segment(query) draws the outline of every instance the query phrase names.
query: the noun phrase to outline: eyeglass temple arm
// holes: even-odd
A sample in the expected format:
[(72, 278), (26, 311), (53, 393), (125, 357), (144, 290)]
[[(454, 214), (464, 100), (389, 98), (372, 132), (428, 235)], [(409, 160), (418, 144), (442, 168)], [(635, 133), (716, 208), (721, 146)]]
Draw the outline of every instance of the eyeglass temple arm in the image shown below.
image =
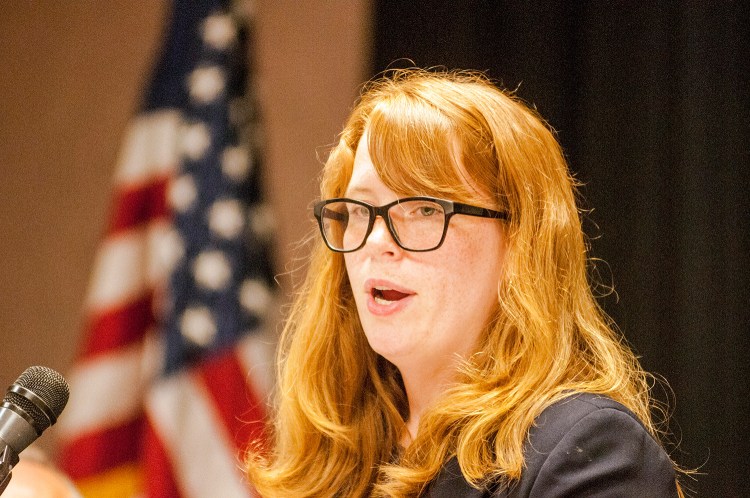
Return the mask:
[(457, 203), (454, 203), (453, 208), (453, 212), (457, 214), (461, 214), (480, 217), (508, 220), (508, 213), (469, 205)]

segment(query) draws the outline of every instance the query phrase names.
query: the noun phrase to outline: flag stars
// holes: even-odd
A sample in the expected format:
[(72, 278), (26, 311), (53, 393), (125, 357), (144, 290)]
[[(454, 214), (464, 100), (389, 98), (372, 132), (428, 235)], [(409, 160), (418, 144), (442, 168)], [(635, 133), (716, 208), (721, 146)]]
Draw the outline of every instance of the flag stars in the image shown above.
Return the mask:
[(235, 41), (237, 37), (237, 28), (232, 18), (226, 14), (215, 14), (208, 17), (204, 22), (202, 32), (203, 41), (209, 46), (217, 50), (224, 50), (230, 47)]
[(177, 230), (173, 228), (161, 233), (159, 237), (154, 239), (153, 248), (155, 264), (158, 268), (158, 273), (164, 278), (172, 272), (180, 261), (184, 258), (186, 251), (184, 241)]
[(209, 250), (200, 253), (195, 259), (193, 263), (193, 273), (195, 280), (200, 287), (214, 291), (222, 290), (226, 287), (230, 280), (232, 273), (232, 269), (229, 261), (226, 255), (222, 252), (218, 250)]
[(225, 73), (220, 68), (213, 66), (201, 67), (194, 70), (188, 78), (188, 86), (190, 95), (193, 100), (201, 104), (207, 104), (215, 100), (224, 90), (226, 83)]
[(179, 213), (184, 213), (190, 210), (195, 203), (198, 195), (197, 185), (193, 176), (188, 174), (184, 174), (172, 180), (167, 193), (169, 203), (172, 208)]
[(186, 309), (183, 314), (180, 321), (180, 331), (182, 336), (198, 346), (205, 347), (211, 344), (217, 333), (217, 325), (214, 317), (209, 309), (203, 306), (194, 306)]
[(182, 138), (182, 152), (191, 160), (197, 161), (203, 158), (211, 143), (211, 137), (209, 128), (204, 123), (198, 122), (185, 126)]
[(270, 307), (272, 300), (272, 296), (270, 291), (265, 283), (256, 279), (247, 279), (242, 284), (239, 291), (239, 295), (240, 303), (246, 311), (257, 316), (264, 316)]
[(210, 208), (208, 212), (208, 221), (210, 230), (215, 234), (224, 239), (232, 239), (238, 237), (241, 233), (245, 224), (243, 206), (237, 199), (222, 199), (214, 203)]
[(225, 149), (222, 154), (221, 162), (221, 166), (223, 174), (233, 181), (238, 183), (244, 181), (250, 173), (251, 163), (251, 159), (249, 151), (245, 146), (232, 146)]

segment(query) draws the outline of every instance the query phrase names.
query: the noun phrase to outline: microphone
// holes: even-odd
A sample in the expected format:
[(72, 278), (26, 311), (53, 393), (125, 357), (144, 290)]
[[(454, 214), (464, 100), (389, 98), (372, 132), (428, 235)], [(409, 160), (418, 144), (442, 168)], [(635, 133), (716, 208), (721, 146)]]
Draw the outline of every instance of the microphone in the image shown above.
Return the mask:
[(26, 369), (16, 381), (8, 388), (0, 408), (0, 495), (5, 490), (11, 478), (11, 471), (19, 460), (19, 454), (42, 434), (42, 432), (54, 424), (64, 408), (69, 398), (69, 387), (63, 376), (54, 370), (41, 366), (33, 366)]

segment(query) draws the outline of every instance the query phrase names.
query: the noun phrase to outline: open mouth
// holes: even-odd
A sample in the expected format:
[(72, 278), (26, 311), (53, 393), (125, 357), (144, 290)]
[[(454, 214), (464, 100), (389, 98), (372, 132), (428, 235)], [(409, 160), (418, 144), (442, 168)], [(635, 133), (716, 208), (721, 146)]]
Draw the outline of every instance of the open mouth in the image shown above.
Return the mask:
[(411, 294), (409, 294), (392, 289), (379, 287), (374, 287), (371, 289), (371, 293), (376, 303), (381, 304), (389, 304), (400, 300), (406, 298)]

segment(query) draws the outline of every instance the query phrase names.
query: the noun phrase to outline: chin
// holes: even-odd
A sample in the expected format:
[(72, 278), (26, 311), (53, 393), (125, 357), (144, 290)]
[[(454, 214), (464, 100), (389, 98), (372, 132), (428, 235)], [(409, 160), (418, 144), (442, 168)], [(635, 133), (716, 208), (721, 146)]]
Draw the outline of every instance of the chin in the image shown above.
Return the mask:
[(370, 346), (375, 352), (392, 363), (397, 365), (403, 358), (408, 356), (410, 348), (405, 344), (404, 344), (390, 336), (384, 337), (377, 334), (366, 334), (367, 339)]

